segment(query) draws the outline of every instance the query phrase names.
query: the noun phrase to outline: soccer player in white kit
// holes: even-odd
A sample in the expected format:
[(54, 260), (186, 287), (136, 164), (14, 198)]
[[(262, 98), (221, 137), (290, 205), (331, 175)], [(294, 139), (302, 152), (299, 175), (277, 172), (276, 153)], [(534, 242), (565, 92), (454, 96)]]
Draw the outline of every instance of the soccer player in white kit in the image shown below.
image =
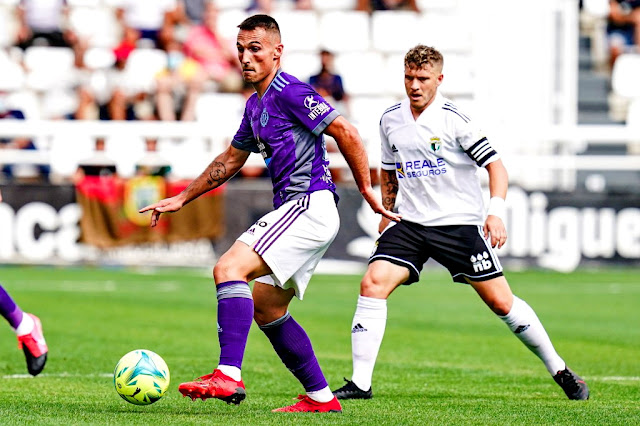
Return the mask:
[[(353, 376), (344, 386), (332, 392), (340, 399), (369, 399), (373, 395), (371, 385), (374, 366), (384, 334), (387, 315), (387, 298), (399, 286), (417, 282), (424, 263), (431, 257), (447, 268), (455, 282), (469, 283), (487, 305), (531, 351), (538, 356), (569, 399), (589, 399), (589, 390), (584, 381), (566, 366), (564, 361), (557, 353), (536, 314), (526, 302), (513, 295), (493, 248), (505, 245), (507, 235), (503, 220), (508, 182), (507, 172), (491, 143), (467, 116), (437, 91), (442, 81), (443, 56), (435, 48), (419, 45), (408, 51), (404, 60), (406, 99), (386, 110), (379, 121), (382, 148), (381, 187), (383, 205), (389, 210), (396, 208), (403, 220), (396, 223), (383, 217), (379, 226), (380, 235), (363, 279), (352, 325)], [(485, 214), (480, 182), (476, 172), (479, 167), (485, 168), (489, 174), (490, 204)]]

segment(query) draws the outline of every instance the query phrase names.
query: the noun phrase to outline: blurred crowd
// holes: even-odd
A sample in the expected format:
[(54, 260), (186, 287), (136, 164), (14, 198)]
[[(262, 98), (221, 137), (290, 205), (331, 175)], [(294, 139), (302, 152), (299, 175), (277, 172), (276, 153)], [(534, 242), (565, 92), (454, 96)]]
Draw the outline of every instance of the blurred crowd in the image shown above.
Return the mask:
[[(226, 39), (219, 30), (219, 10), (215, 1), (207, 0), (3, 0), (0, 4), (0, 26), (4, 27), (0, 40), (0, 119), (93, 120), (134, 120), (195, 121), (198, 97), (207, 92), (236, 93), (249, 96), (253, 91), (243, 83), (236, 53), (235, 40)], [(332, 69), (333, 53), (318, 50), (320, 69), (310, 80), (320, 93), (337, 103), (346, 111), (348, 99), (340, 77)], [(253, 0), (244, 2), (243, 11), (249, 13), (272, 13), (275, 9), (312, 10), (316, 0)], [(375, 10), (419, 10), (415, 0), (353, 0), (354, 10), (371, 12)], [(36, 176), (41, 180), (48, 180), (49, 167), (0, 164), (0, 181), (11, 181), (23, 176)], [(36, 145), (27, 138), (0, 138), (0, 148), (36, 149)]]

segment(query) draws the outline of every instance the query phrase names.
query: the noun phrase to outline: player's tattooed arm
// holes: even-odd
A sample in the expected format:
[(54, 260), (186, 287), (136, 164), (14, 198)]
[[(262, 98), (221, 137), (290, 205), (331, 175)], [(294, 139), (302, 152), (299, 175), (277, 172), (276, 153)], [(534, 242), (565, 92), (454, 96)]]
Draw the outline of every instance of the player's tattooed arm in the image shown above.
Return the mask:
[(207, 169), (206, 174), (206, 182), (210, 187), (214, 188), (219, 186), (226, 181), (229, 177), (227, 174), (227, 169), (224, 163), (214, 160)]
[(393, 210), (396, 200), (398, 189), (398, 182), (395, 170), (381, 170), (381, 186), (382, 202), (384, 207), (388, 210)]

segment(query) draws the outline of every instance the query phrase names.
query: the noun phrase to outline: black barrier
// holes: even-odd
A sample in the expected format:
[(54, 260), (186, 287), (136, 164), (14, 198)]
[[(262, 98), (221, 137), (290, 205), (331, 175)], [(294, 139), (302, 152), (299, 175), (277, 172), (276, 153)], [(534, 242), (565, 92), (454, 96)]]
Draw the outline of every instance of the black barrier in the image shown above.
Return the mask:
[[(511, 187), (508, 194), (506, 224), (509, 236), (506, 246), (498, 251), (503, 264), (516, 261), (525, 266), (536, 266), (569, 271), (587, 263), (640, 265), (640, 193), (632, 192), (627, 194), (591, 193), (527, 192), (517, 187)], [(70, 185), (50, 186), (42, 185), (0, 186), (4, 199), (0, 206), (0, 262), (48, 263), (52, 262), (81, 263), (96, 260), (95, 252), (78, 244), (80, 209), (76, 203), (74, 187)], [(238, 179), (228, 183), (228, 189), (225, 193), (225, 234), (215, 241), (197, 245), (184, 245), (160, 249), (152, 246), (146, 253), (138, 247), (111, 252), (101, 252), (98, 257), (117, 263), (129, 260), (146, 264), (156, 258), (167, 257), (176, 260), (169, 264), (212, 265), (215, 260), (214, 252), (220, 254), (230, 247), (238, 236), (272, 208), (272, 190), (268, 180), (248, 180)], [(364, 202), (356, 187), (342, 186), (338, 188), (341, 223), (340, 231), (324, 258), (365, 262), (372, 251), (377, 234), (379, 219)]]

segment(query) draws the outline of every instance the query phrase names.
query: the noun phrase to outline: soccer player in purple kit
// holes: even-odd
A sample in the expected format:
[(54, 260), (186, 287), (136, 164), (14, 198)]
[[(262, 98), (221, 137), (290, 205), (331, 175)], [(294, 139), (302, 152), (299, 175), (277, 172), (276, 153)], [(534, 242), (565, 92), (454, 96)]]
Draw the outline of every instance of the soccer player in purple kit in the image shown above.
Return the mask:
[[(0, 284), (0, 313), (7, 321), (16, 333), (18, 341), (18, 347), (23, 350), (26, 360), (28, 372), (33, 376), (37, 375), (43, 370), (46, 363), (48, 352), (48, 348), (43, 335), (41, 323), (38, 317), (32, 314), (23, 312), (4, 288)], [(2, 195), (0, 192), (0, 203), (2, 200)]]
[[(351, 170), (359, 190), (374, 211), (395, 222), (400, 216), (384, 208), (371, 187), (367, 154), (356, 129), (317, 93), (312, 87), (279, 69), (283, 49), (278, 23), (269, 15), (253, 15), (238, 25), (237, 49), (244, 80), (252, 85), (256, 91), (247, 101), (241, 124), (230, 146), (221, 154), (180, 194), (143, 208), (139, 212), (152, 211), (151, 225), (155, 226), (161, 213), (175, 211), (202, 194), (223, 184), (243, 166), (251, 152), (261, 152), (272, 180), (274, 210), (264, 216), (241, 235), (228, 251), (221, 256), (213, 270), (218, 302), (219, 363), (212, 373), (178, 386), (181, 393), (192, 398), (216, 398), (238, 405), (246, 396), (241, 369), (248, 334), (253, 317), (285, 365), (301, 383), (306, 391), (295, 404), (275, 410), (282, 412), (340, 412), (342, 407), (329, 388), (306, 333), (287, 311), (293, 297), (303, 298), (305, 289), (318, 262), (337, 234), (339, 226), (336, 189), (331, 177), (323, 133), (333, 137)], [(247, 283), (254, 280), (253, 293)]]

